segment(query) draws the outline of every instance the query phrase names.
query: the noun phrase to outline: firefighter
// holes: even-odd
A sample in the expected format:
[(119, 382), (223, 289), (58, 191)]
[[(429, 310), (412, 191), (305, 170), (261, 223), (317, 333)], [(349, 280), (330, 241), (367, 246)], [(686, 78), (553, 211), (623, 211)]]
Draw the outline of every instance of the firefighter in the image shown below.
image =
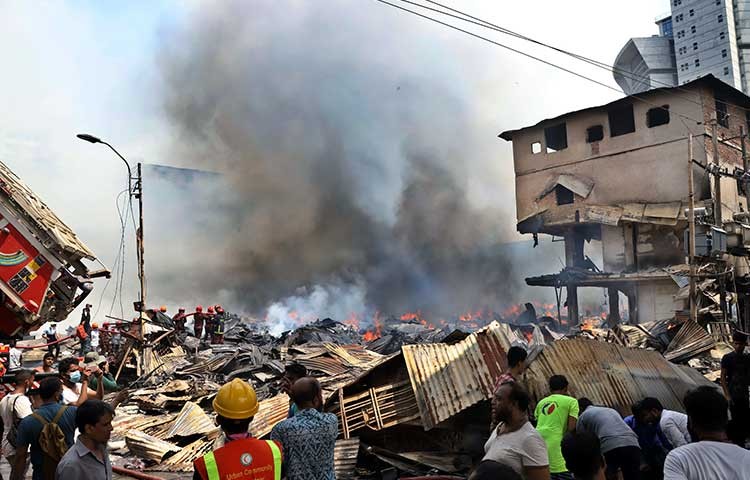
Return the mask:
[(209, 306), (208, 309), (206, 319), (206, 340), (208, 340), (210, 344), (214, 344), (214, 328), (215, 314), (215, 310), (213, 306)]
[(178, 312), (172, 319), (174, 323), (176, 332), (180, 333), (184, 332), (186, 319), (185, 308), (178, 308)]
[(281, 478), (282, 452), (279, 443), (269, 440), (265, 441), (253, 438), (248, 431), (250, 423), (260, 407), (253, 386), (245, 381), (236, 378), (220, 388), (212, 404), (217, 415), (216, 420), (224, 434), (224, 445), (194, 461), (194, 479), (211, 480), (229, 479), (238, 480), (248, 479), (265, 480), (276, 480)]
[(201, 339), (203, 331), (204, 321), (203, 306), (199, 305), (195, 307), (194, 322), (194, 333), (196, 338)]
[(212, 343), (217, 344), (224, 344), (225, 323), (226, 319), (225, 313), (220, 304), (215, 307), (216, 311), (216, 315), (214, 318), (214, 334), (213, 338)]
[(160, 308), (160, 312), (164, 314), (168, 313), (167, 312), (167, 307), (164, 305), (163, 304)]

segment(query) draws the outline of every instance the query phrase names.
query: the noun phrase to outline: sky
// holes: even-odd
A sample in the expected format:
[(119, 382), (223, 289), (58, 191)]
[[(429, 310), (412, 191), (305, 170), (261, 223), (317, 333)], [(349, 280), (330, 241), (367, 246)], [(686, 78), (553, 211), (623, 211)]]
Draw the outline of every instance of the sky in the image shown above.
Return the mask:
[[(434, 131), (435, 149), (462, 152), (451, 157), (463, 171), (461, 181), (473, 209), (491, 211), (495, 218), (493, 235), (502, 242), (522, 240), (516, 233), (511, 145), (497, 138), (499, 132), (528, 125), (560, 113), (610, 101), (619, 94), (498, 47), (370, 0), (290, 0), (231, 2), (102, 2), (98, 1), (34, 2), (2, 1), (0, 55), (3, 59), (0, 126), (0, 160), (8, 165), (68, 223), (110, 269), (119, 246), (120, 224), (114, 199), (125, 186), (126, 174), (121, 161), (104, 147), (78, 141), (74, 135), (85, 131), (107, 140), (131, 161), (211, 170), (230, 175), (233, 164), (207, 159), (216, 144), (187, 138), (191, 121), (175, 102), (187, 100), (194, 107), (203, 76), (215, 86), (228, 66), (245, 62), (244, 55), (257, 56), (264, 62), (247, 61), (252, 68), (296, 65), (314, 72), (320, 88), (310, 88), (299, 102), (314, 102), (316, 93), (336, 97), (338, 91), (323, 84), (352, 86), (364, 81), (359, 97), (371, 91), (390, 91), (388, 102), (406, 105), (404, 109), (362, 109), (381, 125), (369, 125), (367, 116), (356, 116), (356, 96), (321, 100), (325, 112), (338, 102), (351, 101), (348, 135), (387, 128), (381, 123), (400, 125), (398, 115), (411, 115), (422, 141), (430, 144), (429, 131)], [(601, 0), (504, 2), (470, 0), (446, 2), (450, 5), (510, 29), (611, 64), (628, 38), (657, 34), (656, 17), (669, 10), (668, 0), (635, 0), (627, 3)], [(198, 302), (201, 279), (213, 276), (191, 268), (201, 252), (179, 249), (190, 241), (190, 232), (203, 229), (186, 209), (165, 208), (154, 194), (150, 205), (148, 177), (144, 186), (146, 203), (146, 263), (148, 276), (160, 279), (149, 284), (150, 305), (166, 304), (173, 312), (180, 303)], [(357, 176), (358, 202), (384, 223), (397, 224), (398, 201), (406, 164), (393, 161), (383, 168), (384, 180), (373, 189), (367, 176)], [(610, 74), (477, 27), (466, 28), (616, 86)], [(137, 296), (132, 231), (127, 239), (124, 295), (127, 304)], [(98, 280), (91, 298), (102, 305), (100, 316), (110, 308), (112, 286)], [(360, 133), (370, 149), (387, 156), (393, 153), (372, 134)], [(214, 297), (239, 306), (236, 295), (211, 286)], [(171, 275), (184, 284), (182, 296), (160, 282)], [(214, 41), (242, 42), (231, 49), (214, 48)], [(211, 56), (210, 70), (188, 69)], [(226, 88), (242, 88), (242, 75)], [(248, 89), (248, 95), (263, 95), (262, 89)], [(310, 78), (290, 69), (289, 77)], [(436, 110), (409, 112), (433, 104)], [(241, 28), (244, 34), (235, 36), (229, 30)], [(316, 52), (299, 47), (314, 44)], [(263, 126), (247, 125), (249, 133)], [(221, 244), (219, 231), (212, 239)]]

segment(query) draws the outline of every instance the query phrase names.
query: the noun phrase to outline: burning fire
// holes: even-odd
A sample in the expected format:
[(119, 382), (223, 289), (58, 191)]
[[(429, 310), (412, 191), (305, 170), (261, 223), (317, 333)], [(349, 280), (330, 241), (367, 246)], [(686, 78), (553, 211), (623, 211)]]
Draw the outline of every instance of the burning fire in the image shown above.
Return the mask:
[(380, 312), (376, 311), (373, 317), (374, 330), (368, 330), (364, 333), (363, 338), (365, 341), (370, 342), (379, 338), (382, 336), (382, 321), (380, 317)]

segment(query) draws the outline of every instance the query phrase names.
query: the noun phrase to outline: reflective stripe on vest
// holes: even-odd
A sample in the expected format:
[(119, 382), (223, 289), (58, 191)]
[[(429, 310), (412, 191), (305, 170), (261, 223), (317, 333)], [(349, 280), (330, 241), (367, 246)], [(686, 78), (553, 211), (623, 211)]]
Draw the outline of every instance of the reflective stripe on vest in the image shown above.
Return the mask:
[(213, 451), (211, 451), (204, 456), (204, 460), (208, 476), (208, 480), (220, 480), (218, 468), (215, 457)]
[(275, 480), (281, 480), (281, 473), (282, 455), (280, 450), (278, 446), (275, 442), (271, 440), (267, 440), (266, 442), (269, 446), (272, 452), (274, 463), (274, 476)]

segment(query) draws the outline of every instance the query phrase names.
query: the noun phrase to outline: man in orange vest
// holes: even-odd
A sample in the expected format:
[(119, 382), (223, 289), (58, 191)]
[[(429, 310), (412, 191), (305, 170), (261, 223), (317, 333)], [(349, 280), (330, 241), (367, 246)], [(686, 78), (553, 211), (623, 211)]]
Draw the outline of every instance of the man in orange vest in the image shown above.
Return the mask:
[(221, 387), (213, 401), (213, 409), (217, 414), (216, 421), (223, 430), (225, 438), (225, 445), (201, 457), (194, 461), (194, 480), (244, 480), (248, 479), (263, 480), (281, 480), (282, 454), (281, 447), (277, 442), (255, 439), (248, 431), (250, 423), (259, 408), (255, 391), (248, 382), (236, 378)]

